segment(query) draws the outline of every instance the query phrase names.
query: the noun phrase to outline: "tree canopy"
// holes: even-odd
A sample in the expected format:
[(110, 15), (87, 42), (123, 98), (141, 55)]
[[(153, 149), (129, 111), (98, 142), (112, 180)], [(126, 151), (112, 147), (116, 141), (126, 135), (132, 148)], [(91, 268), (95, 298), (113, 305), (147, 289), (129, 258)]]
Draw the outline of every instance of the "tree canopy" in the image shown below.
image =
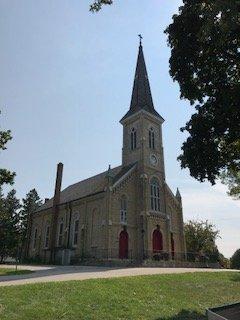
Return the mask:
[(169, 45), (171, 49), (170, 66), (170, 74), (174, 80), (178, 82), (180, 87), (181, 97), (189, 100), (191, 104), (195, 106), (195, 112), (182, 130), (188, 132), (189, 136), (182, 146), (182, 153), (179, 157), (182, 168), (189, 168), (191, 176), (200, 181), (209, 180), (213, 185), (221, 175), (240, 171), (240, 1), (234, 0), (184, 0), (183, 5), (179, 9), (179, 13), (173, 16), (173, 21), (166, 30)]
[(15, 190), (11, 190), (5, 198), (0, 191), (0, 259), (1, 263), (7, 256), (15, 256), (18, 250), (18, 246), (20, 245), (20, 227), (19, 210), (21, 206), (19, 199), (17, 199)]
[(184, 227), (186, 242), (187, 252), (191, 253), (210, 254), (215, 254), (218, 252), (217, 248), (216, 241), (219, 236), (219, 232), (214, 225), (208, 222), (209, 221), (203, 221), (191, 220), (186, 223), (185, 223)]
[(39, 196), (36, 189), (32, 189), (27, 193), (25, 198), (22, 199), (22, 208), (20, 212), (21, 220), (21, 230), (23, 239), (23, 243), (25, 240), (26, 234), (29, 217), (32, 213), (36, 211), (38, 207), (42, 205), (42, 201)]
[[(4, 184), (13, 184), (13, 182), (15, 174), (10, 171), (6, 169), (0, 168), (0, 187)], [(6, 130), (4, 131), (0, 130), (0, 150), (6, 150), (6, 145), (8, 141), (12, 139), (11, 132), (10, 130)], [(1, 115), (1, 110), (0, 113)]]
[(90, 11), (94, 12), (98, 12), (102, 7), (104, 5), (110, 5), (114, 2), (111, 0), (96, 0), (98, 1), (94, 1), (90, 6)]
[(14, 257), (18, 256), (18, 258), (23, 257), (27, 230), (28, 224), (30, 220), (30, 216), (42, 203), (42, 201), (38, 195), (36, 189), (32, 189), (27, 194), (25, 198), (23, 198), (21, 202), (16, 196), (16, 190), (11, 190), (5, 197), (3, 194), (0, 187), (0, 261), (3, 261), (6, 257), (10, 256)]
[(231, 268), (236, 269), (240, 269), (240, 249), (238, 249), (233, 255), (230, 260), (231, 266)]

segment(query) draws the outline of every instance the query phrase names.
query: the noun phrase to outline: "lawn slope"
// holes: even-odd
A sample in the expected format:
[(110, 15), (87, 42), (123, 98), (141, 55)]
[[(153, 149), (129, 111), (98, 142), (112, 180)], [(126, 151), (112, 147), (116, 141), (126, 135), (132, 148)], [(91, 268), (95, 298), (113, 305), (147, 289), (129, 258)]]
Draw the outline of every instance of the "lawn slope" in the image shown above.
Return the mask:
[(35, 284), (0, 288), (0, 320), (32, 320), (54, 320), (58, 319), (65, 320), (87, 319), (96, 320), (100, 319), (109, 320), (144, 320), (201, 320), (205, 319), (205, 308), (232, 302), (240, 301), (240, 273), (223, 272), (225, 273), (201, 273), (161, 275), (135, 277), (64, 282)]

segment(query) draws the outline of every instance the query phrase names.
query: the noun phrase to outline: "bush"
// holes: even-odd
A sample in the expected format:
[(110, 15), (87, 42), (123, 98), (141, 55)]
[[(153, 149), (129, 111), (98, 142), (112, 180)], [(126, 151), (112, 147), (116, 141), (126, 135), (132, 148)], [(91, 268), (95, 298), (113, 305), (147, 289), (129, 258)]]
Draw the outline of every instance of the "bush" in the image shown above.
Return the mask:
[(233, 255), (231, 259), (231, 268), (236, 269), (240, 269), (240, 249), (238, 249)]

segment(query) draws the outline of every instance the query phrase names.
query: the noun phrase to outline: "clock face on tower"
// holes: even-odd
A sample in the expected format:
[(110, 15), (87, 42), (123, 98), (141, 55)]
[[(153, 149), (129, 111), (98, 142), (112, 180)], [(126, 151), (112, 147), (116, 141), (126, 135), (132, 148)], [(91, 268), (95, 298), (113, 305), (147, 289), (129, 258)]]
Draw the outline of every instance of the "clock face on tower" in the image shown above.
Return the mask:
[(153, 154), (151, 154), (150, 157), (150, 164), (154, 166), (156, 166), (158, 162), (158, 161), (157, 157)]

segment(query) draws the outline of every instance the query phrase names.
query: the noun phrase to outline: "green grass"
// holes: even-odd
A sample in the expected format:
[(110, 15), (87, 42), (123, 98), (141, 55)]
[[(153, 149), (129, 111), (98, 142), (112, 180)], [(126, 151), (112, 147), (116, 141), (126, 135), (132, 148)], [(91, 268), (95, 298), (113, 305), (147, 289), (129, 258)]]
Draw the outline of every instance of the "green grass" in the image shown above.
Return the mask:
[(240, 301), (240, 273), (235, 272), (231, 273), (225, 272), (223, 273), (205, 273), (161, 275), (109, 279), (98, 279), (82, 281), (59, 282), (42, 284), (35, 284), (12, 287), (0, 287), (0, 320), (7, 320), (28, 320), (32, 319), (53, 320), (57, 319), (66, 320), (87, 319), (96, 320), (100, 319), (109, 320), (141, 320), (145, 319), (158, 320), (206, 320), (205, 313), (206, 308), (228, 303)]
[(14, 268), (4, 268), (0, 267), (0, 276), (18, 275), (25, 274), (33, 272), (29, 270), (17, 270)]

